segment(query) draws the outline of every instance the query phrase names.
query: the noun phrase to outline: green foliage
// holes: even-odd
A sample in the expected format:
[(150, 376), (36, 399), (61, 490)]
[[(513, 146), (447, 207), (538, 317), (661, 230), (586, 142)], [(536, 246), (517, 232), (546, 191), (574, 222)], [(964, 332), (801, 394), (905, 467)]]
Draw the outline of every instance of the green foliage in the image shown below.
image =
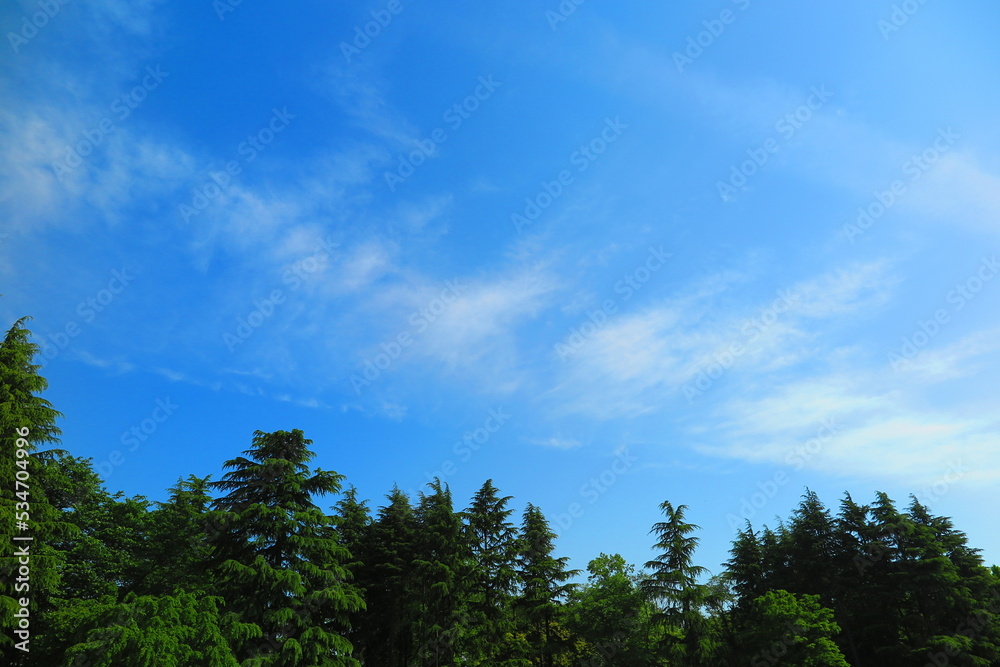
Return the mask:
[[(35, 619), (31, 631), (34, 637), (45, 628), (39, 624), (43, 614), (52, 607), (52, 597), (58, 593), (61, 556), (52, 544), (54, 540), (72, 534), (73, 528), (50, 502), (47, 491), (56, 485), (56, 466), (62, 451), (41, 448), (57, 442), (60, 431), (55, 422), (61, 416), (46, 399), (38, 395), (47, 388), (47, 382), (38, 372), (41, 367), (33, 362), (40, 348), (29, 341), (30, 333), (24, 325), (28, 317), (16, 321), (0, 343), (0, 500), (0, 542), (3, 546), (0, 552), (0, 659), (11, 662), (25, 658), (22, 652), (14, 648), (15, 613), (20, 611), (19, 600), (28, 593), (30, 615)], [(30, 551), (30, 591), (25, 580), (18, 581), (19, 564), (14, 545)], [(31, 541), (14, 542), (14, 536), (31, 537)], [(23, 518), (27, 529), (21, 529), (16, 522)]]
[(206, 667), (239, 667), (233, 650), (262, 634), (256, 625), (238, 622), (236, 614), (224, 614), (219, 611), (220, 599), (212, 597), (197, 599), (194, 595), (181, 592), (175, 596), (130, 596), (121, 604), (92, 604), (79, 609), (85, 613), (79, 620), (86, 633), (84, 640), (72, 646), (66, 653), (65, 664), (95, 667), (184, 667), (196, 665)]
[(749, 664), (753, 667), (765, 665), (786, 664), (804, 667), (849, 667), (833, 638), (841, 631), (834, 619), (833, 611), (821, 606), (818, 596), (796, 596), (783, 590), (769, 592), (753, 601), (750, 607), (753, 624), (748, 630), (742, 644), (744, 655), (750, 655)]
[(263, 632), (260, 642), (240, 653), (241, 658), (259, 666), (294, 667), (301, 665), (328, 667), (358, 664), (351, 656), (354, 647), (340, 634), (347, 624), (347, 615), (362, 608), (363, 602), (355, 589), (346, 582), (347, 573), (343, 566), (351, 554), (328, 536), (333, 522), (313, 501), (313, 496), (340, 492), (342, 475), (321, 470), (310, 471), (306, 463), (314, 456), (301, 430), (254, 433), (253, 447), (243, 452), (244, 456), (225, 462), (229, 470), (219, 482), (209, 482), (210, 487), (229, 492), (214, 503), (221, 532), (213, 538), (214, 560), (218, 563), (219, 587), (228, 610), (239, 613), (244, 621), (258, 625)]
[(655, 653), (653, 642), (647, 629), (656, 609), (638, 585), (641, 579), (621, 555), (601, 555), (589, 562), (587, 569), (589, 576), (586, 584), (570, 593), (564, 612), (566, 625), (574, 638), (574, 657), (577, 662), (593, 665), (615, 665), (626, 667), (651, 664)]
[[(106, 491), (89, 460), (45, 448), (56, 442), (58, 413), (40, 394), (47, 385), (32, 360), (37, 351), (20, 319), (0, 343), (0, 472), (9, 480), (28, 470), (31, 512), (31, 652), (13, 648), (18, 563), (9, 549), (0, 556), (1, 657), (4, 664), (32, 666), (383, 667), (465, 666), (470, 667), (809, 666), (813, 667), (942, 665), (986, 667), (1000, 664), (1000, 567), (987, 568), (961, 531), (913, 498), (903, 511), (883, 492), (866, 506), (845, 495), (835, 516), (809, 491), (787, 521), (755, 531), (750, 524), (736, 534), (725, 572), (706, 581), (706, 571), (694, 562), (698, 527), (685, 521), (686, 506), (662, 502), (663, 520), (653, 525), (655, 555), (639, 573), (619, 555), (602, 554), (588, 563), (586, 584), (573, 585), (567, 558), (556, 555), (556, 538), (540, 509), (528, 503), (518, 530), (511, 522), (510, 500), (487, 479), (464, 512), (455, 510), (450, 489), (436, 479), (414, 504), (396, 487), (373, 518), (354, 487), (342, 494), (329, 517), (316, 506), (317, 497), (341, 493), (342, 475), (308, 467), (314, 455), (302, 431), (254, 432), (251, 448), (229, 461), (219, 482), (192, 475), (173, 486), (165, 503)], [(21, 510), (13, 484), (0, 484), (0, 507), (8, 518)], [(13, 545), (16, 523), (2, 521), (0, 540)], [(17, 428), (28, 434), (18, 447)]]
[(515, 625), (524, 634), (530, 647), (528, 655), (515, 656), (532, 660), (532, 664), (553, 665), (557, 655), (568, 646), (556, 622), (560, 602), (572, 591), (574, 585), (566, 582), (579, 572), (567, 569), (568, 558), (554, 556), (554, 546), (555, 534), (540, 509), (529, 503), (524, 511), (521, 529), (517, 542), (516, 570), (520, 586), (520, 593), (514, 601)]
[(517, 584), (516, 576), (517, 530), (509, 518), (514, 513), (507, 506), (512, 497), (501, 496), (491, 480), (487, 480), (476, 493), (466, 513), (467, 533), (475, 565), (471, 573), (467, 596), (467, 612), (469, 616), (467, 647), (472, 665), (492, 665), (510, 657), (511, 652), (505, 639), (513, 630), (511, 608)]

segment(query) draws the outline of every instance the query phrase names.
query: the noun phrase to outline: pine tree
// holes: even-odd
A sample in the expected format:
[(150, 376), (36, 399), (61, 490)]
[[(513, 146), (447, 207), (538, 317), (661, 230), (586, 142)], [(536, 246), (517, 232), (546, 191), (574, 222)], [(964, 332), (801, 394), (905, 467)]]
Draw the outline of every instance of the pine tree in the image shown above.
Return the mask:
[(529, 503), (524, 511), (521, 529), (518, 539), (517, 573), (521, 586), (520, 595), (515, 603), (519, 622), (523, 625), (533, 664), (548, 667), (555, 664), (554, 658), (561, 648), (555, 625), (559, 604), (574, 587), (566, 581), (578, 574), (578, 570), (567, 570), (568, 557), (554, 557), (554, 541), (556, 537), (540, 509)]
[(417, 537), (415, 545), (414, 574), (415, 592), (421, 602), (415, 630), (416, 654), (419, 664), (431, 667), (455, 664), (456, 655), (464, 652), (464, 640), (468, 625), (465, 603), (469, 577), (472, 571), (472, 552), (467, 540), (461, 515), (454, 511), (451, 492), (438, 478), (428, 484), (431, 494), (421, 494), (415, 513), (417, 527)]
[(808, 489), (798, 507), (793, 511), (787, 530), (783, 535), (785, 542), (783, 549), (786, 556), (794, 565), (789, 572), (789, 576), (782, 588), (796, 594), (819, 595), (823, 606), (832, 606), (835, 595), (836, 576), (830, 565), (834, 562), (837, 543), (834, 520), (815, 492)]
[(466, 513), (468, 532), (475, 564), (468, 596), (470, 645), (471, 660), (473, 665), (497, 665), (507, 653), (507, 637), (513, 630), (510, 607), (516, 587), (516, 527), (508, 520), (514, 510), (506, 508), (511, 496), (500, 497), (491, 479), (487, 480), (475, 495)]
[(308, 448), (312, 441), (305, 438), (301, 430), (268, 432), (255, 431), (251, 448), (243, 452), (246, 456), (226, 461), (225, 468), (230, 469), (219, 482), (211, 482), (210, 487), (229, 492), (214, 502), (223, 530), (215, 540), (215, 556), (219, 564), (220, 584), (228, 609), (239, 612), (243, 621), (257, 624), (262, 630), (261, 642), (240, 654), (242, 660), (251, 659), (250, 665), (282, 667), (314, 666), (337, 667), (359, 664), (351, 656), (352, 646), (341, 634), (348, 614), (364, 605), (356, 591), (346, 582), (347, 574), (342, 565), (349, 555), (337, 542), (324, 536), (332, 521), (313, 503), (313, 496), (339, 493), (342, 476), (333, 472), (309, 469), (307, 464), (315, 455)]
[[(32, 361), (40, 348), (29, 341), (30, 333), (24, 325), (28, 317), (16, 321), (0, 343), (0, 505), (0, 513), (4, 518), (0, 525), (0, 660), (9, 664), (32, 664), (29, 637), (38, 637), (44, 630), (42, 623), (45, 614), (52, 610), (52, 597), (58, 594), (60, 555), (52, 545), (53, 541), (73, 533), (73, 527), (64, 521), (48, 499), (48, 490), (53, 484), (55, 462), (63, 451), (40, 449), (57, 442), (60, 431), (55, 422), (60, 415), (47, 400), (38, 395), (47, 388), (47, 380), (38, 374), (40, 367)], [(22, 565), (30, 570), (30, 585), (19, 573)], [(24, 614), (29, 614), (29, 629), (19, 627)], [(26, 554), (29, 561), (27, 567), (18, 561)], [(22, 598), (29, 601), (25, 611), (19, 603)]]
[(169, 489), (168, 501), (157, 504), (150, 517), (149, 539), (143, 552), (145, 572), (138, 592), (143, 595), (166, 595), (180, 590), (196, 593), (208, 593), (211, 587), (208, 565), (212, 548), (210, 541), (210, 509), (212, 501), (208, 491), (211, 478), (191, 475), (185, 480), (178, 480), (177, 484)]
[[(370, 564), (371, 544), (373, 523), (365, 501), (358, 501), (357, 490), (352, 484), (334, 506), (333, 526), (329, 535), (351, 554), (351, 558), (343, 565), (350, 575), (352, 583), (362, 599), (367, 601), (369, 597), (369, 587), (378, 585), (372, 578)], [(363, 664), (367, 664), (368, 646), (365, 628), (366, 609), (362, 608), (347, 614), (347, 627), (345, 634), (354, 647), (354, 654)]]
[(219, 612), (220, 597), (198, 598), (192, 594), (181, 592), (173, 596), (129, 596), (120, 604), (95, 604), (87, 608), (88, 620), (82, 624), (85, 633), (67, 652), (64, 664), (94, 667), (118, 667), (124, 665), (131, 667), (239, 667), (240, 663), (234, 655), (233, 650), (260, 636), (260, 628), (254, 624), (240, 623), (236, 614)]
[(685, 522), (684, 517), (687, 507), (681, 504), (675, 509), (669, 501), (665, 501), (659, 506), (665, 520), (654, 525), (650, 532), (658, 537), (654, 547), (661, 553), (644, 565), (652, 573), (643, 583), (643, 589), (650, 599), (660, 604), (662, 611), (655, 616), (655, 620), (676, 631), (668, 647), (668, 652), (689, 664), (697, 664), (702, 652), (700, 649), (703, 619), (699, 611), (705, 592), (697, 580), (705, 571), (704, 567), (693, 565), (693, 556), (700, 538), (689, 535), (700, 527)]
[(368, 609), (364, 631), (367, 654), (366, 664), (388, 667), (408, 667), (415, 651), (414, 634), (418, 601), (415, 596), (416, 583), (413, 564), (416, 552), (416, 521), (409, 497), (395, 486), (387, 498), (390, 503), (379, 509), (377, 520), (372, 527), (367, 567), (369, 584), (366, 589)]

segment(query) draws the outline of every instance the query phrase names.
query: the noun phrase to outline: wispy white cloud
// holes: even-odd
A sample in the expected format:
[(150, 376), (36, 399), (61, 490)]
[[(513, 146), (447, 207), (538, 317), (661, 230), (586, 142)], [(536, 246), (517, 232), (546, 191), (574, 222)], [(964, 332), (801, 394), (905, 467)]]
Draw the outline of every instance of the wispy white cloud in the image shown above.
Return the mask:
[(548, 395), (564, 410), (608, 418), (621, 415), (636, 415), (673, 405), (683, 386), (717, 365), (725, 373), (732, 371), (766, 373), (792, 366), (815, 355), (817, 342), (831, 321), (870, 311), (884, 304), (894, 282), (883, 263), (857, 264), (792, 285), (751, 306), (720, 301), (720, 294), (745, 279), (736, 275), (711, 277), (690, 292), (632, 314), (616, 316), (577, 346), (561, 373), (561, 380)]

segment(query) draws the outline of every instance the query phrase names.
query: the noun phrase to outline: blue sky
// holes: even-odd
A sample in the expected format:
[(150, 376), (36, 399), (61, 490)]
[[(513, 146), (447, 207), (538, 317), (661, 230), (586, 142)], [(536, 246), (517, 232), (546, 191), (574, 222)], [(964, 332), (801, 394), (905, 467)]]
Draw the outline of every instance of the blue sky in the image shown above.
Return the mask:
[(602, 551), (647, 561), (659, 502), (689, 505), (688, 518), (702, 527), (699, 562), (717, 573), (742, 516), (759, 526), (787, 515), (808, 486), (834, 508), (845, 490), (866, 502), (882, 489), (904, 506), (914, 492), (937, 513), (952, 516), (990, 563), (1000, 562), (994, 516), (1000, 470), (996, 377), (1000, 366), (1000, 134), (996, 122), (997, 6), (988, 2), (845, 2), (832, 6), (717, 1), (680, 8), (548, 1), (440, 8), (418, 1), (270, 4), (51, 1), (5, 4), (0, 117), (0, 313), (5, 323), (30, 314), (69, 451), (94, 458), (110, 489), (157, 499), (182, 475), (219, 475), (222, 462), (248, 446), (253, 431), (301, 428), (315, 441), (316, 465), (343, 473), (376, 508), (393, 484), (414, 492), (439, 473), (463, 505), (488, 477), (521, 508), (539, 504), (560, 534), (559, 549), (578, 568)]

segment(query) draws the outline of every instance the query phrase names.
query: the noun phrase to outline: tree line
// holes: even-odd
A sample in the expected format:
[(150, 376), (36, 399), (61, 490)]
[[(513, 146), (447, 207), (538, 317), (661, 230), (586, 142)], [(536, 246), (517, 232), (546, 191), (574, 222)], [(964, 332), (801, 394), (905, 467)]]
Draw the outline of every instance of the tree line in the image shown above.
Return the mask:
[[(174, 485), (163, 503), (106, 491), (90, 460), (57, 448), (59, 412), (47, 401), (25, 319), (17, 321), (0, 344), (0, 431), (5, 442), (0, 467), (2, 618), (0, 654), (5, 665), (113, 667), (570, 666), (974, 666), (1000, 665), (1000, 567), (989, 568), (947, 517), (936, 516), (914, 498), (902, 509), (883, 492), (864, 505), (845, 495), (834, 514), (811, 491), (778, 526), (738, 530), (723, 572), (713, 576), (695, 562), (698, 527), (685, 520), (686, 507), (665, 501), (650, 536), (653, 557), (638, 569), (616, 554), (600, 554), (587, 565), (586, 580), (556, 553), (554, 532), (540, 508), (529, 503), (519, 514), (490, 479), (459, 509), (447, 485), (436, 479), (414, 498), (394, 487), (375, 509), (337, 472), (310, 467), (312, 442), (299, 430), (253, 433), (248, 449), (224, 463), (220, 478), (190, 476)], [(18, 470), (30, 475), (30, 567), (15, 551), (21, 531), (14, 519), (28, 497), (17, 493)]]

